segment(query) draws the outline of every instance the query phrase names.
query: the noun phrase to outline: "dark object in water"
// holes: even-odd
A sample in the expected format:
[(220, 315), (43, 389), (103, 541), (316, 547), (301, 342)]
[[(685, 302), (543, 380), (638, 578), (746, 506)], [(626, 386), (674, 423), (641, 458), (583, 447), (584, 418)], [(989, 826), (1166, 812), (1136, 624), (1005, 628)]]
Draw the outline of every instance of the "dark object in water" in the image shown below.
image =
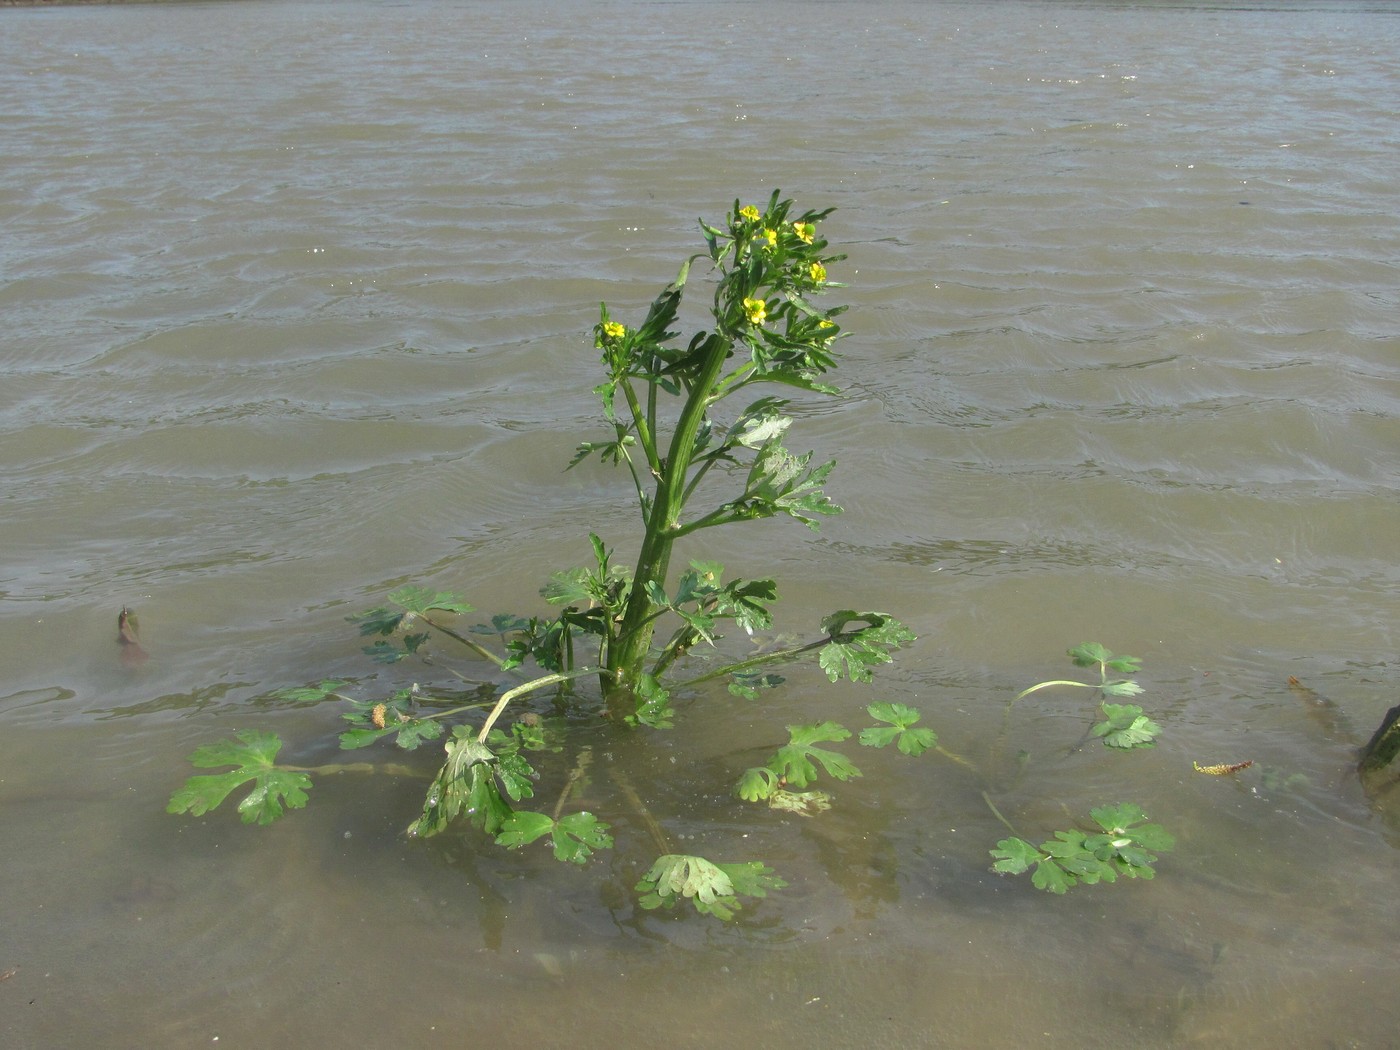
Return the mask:
[[(1400, 704), (1389, 710), (1370, 740), (1358, 752), (1357, 771), (1360, 783), (1372, 809), (1393, 828), (1400, 830)], [(1288, 684), (1293, 693), (1305, 702), (1309, 714), (1333, 740), (1354, 741), (1359, 737), (1336, 705), (1316, 693), (1291, 675)]]
[(131, 666), (137, 665), (148, 659), (149, 655), (139, 643), (139, 623), (135, 614), (128, 607), (122, 607), (118, 617), (118, 642), (121, 647), (121, 658), (124, 665)]
[(1400, 704), (1389, 710), (1368, 743), (1361, 750), (1358, 770), (1364, 790), (1373, 803), (1379, 806), (1400, 808)]

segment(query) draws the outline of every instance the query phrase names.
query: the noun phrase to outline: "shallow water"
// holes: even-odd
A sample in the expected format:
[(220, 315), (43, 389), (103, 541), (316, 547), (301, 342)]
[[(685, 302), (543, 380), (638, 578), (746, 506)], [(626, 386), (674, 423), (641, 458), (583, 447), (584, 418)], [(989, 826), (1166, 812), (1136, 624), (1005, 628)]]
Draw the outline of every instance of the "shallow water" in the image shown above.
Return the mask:
[[(1350, 772), (1356, 746), (1398, 697), (1400, 354), (1395, 182), (1400, 19), (1382, 4), (282, 4), (246, 3), (26, 9), (0, 12), (0, 280), (0, 830), (8, 897), (0, 937), (0, 1031), (7, 1046), (461, 1045), (705, 1044), (721, 1017), (732, 1042), (978, 1046), (1392, 1045), (1397, 834), (1369, 809)], [(247, 727), (276, 729), (296, 764), (334, 762), (338, 711), (267, 704), (274, 688), (351, 675), (364, 695), (434, 673), (366, 664), (344, 619), (408, 580), (462, 592), (482, 611), (542, 612), (535, 590), (552, 570), (585, 560), (589, 528), (632, 544), (623, 478), (593, 464), (562, 474), (575, 442), (598, 434), (589, 331), (602, 298), (619, 314), (644, 305), (736, 197), (762, 202), (775, 187), (824, 208), (852, 307), (837, 399), (802, 405), (790, 444), (840, 459), (829, 491), (847, 510), (814, 537), (789, 522), (715, 535), (693, 551), (781, 583), (781, 629), (801, 632), (843, 604), (890, 609), (922, 636), (869, 690), (793, 668), (788, 688), (758, 707), (714, 689), (683, 699), (678, 732), (634, 738), (580, 729), (597, 771), (586, 801), (616, 826), (620, 846), (585, 869), (482, 847), (469, 835), (408, 842), (423, 783), (410, 777), (319, 777), (308, 809), (267, 830), (161, 812), (195, 747)], [(733, 741), (777, 746), (788, 723), (855, 717), (872, 698), (911, 703), (968, 764), (870, 753), (820, 821), (754, 815), (727, 794), (748, 756)], [(1178, 837), (1154, 879), (1048, 897), (987, 870), (1000, 826), (982, 793), (1030, 836), (1047, 835), (1103, 802), (1134, 798)], [(648, 834), (613, 788), (621, 771), (679, 844), (720, 858), (763, 857), (791, 883), (731, 925), (638, 912), (626, 890), (650, 861)], [(1088, 638), (1144, 658), (1142, 705), (1165, 729), (1155, 751), (1120, 755), (1078, 746), (1094, 712), (1081, 695), (1047, 692), (1021, 702), (1000, 737), (1005, 700), (1030, 683), (1068, 673), (1064, 649)], [(150, 660), (123, 665), (113, 623), (123, 604), (137, 609)], [(1190, 763), (1254, 760), (1230, 780), (1195, 775)], [(568, 767), (562, 760), (538, 791), (558, 794)], [(1320, 715), (1290, 674), (1335, 705)]]

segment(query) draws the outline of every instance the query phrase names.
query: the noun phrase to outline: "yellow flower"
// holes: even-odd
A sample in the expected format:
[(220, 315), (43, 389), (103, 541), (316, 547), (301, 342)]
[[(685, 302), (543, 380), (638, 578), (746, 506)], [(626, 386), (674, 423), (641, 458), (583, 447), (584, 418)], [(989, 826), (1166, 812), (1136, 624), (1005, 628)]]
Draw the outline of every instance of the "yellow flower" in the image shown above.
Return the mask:
[(740, 209), (739, 216), (745, 220), (750, 221), (755, 221), (760, 218), (760, 214), (757, 208), (751, 204)]
[(764, 300), (745, 298), (742, 303), (751, 325), (762, 325), (766, 318), (766, 304)]
[(827, 279), (827, 272), (822, 263), (818, 261), (810, 263), (808, 269), (809, 275), (812, 281), (819, 284), (824, 283)]
[(793, 230), (796, 236), (804, 243), (811, 244), (814, 237), (814, 224), (797, 222), (793, 224)]
[(769, 228), (765, 228), (763, 231), (763, 235), (767, 240), (769, 247), (774, 247), (777, 243), (778, 235), (776, 230)]
[(626, 326), (620, 323), (611, 321), (603, 324), (602, 329), (604, 337), (611, 340), (621, 339), (626, 333)]

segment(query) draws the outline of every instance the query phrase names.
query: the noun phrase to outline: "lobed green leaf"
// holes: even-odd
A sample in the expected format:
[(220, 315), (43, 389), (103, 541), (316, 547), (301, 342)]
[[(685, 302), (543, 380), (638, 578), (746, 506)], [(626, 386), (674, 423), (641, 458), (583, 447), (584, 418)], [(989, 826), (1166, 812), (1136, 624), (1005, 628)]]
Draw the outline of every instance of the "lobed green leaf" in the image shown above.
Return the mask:
[(283, 743), (275, 733), (244, 729), (235, 734), (235, 739), (199, 747), (189, 758), (195, 768), (210, 768), (234, 764), (235, 770), (217, 775), (189, 777), (182, 788), (173, 793), (166, 812), (201, 815), (217, 807), (237, 788), (251, 782), (252, 790), (237, 806), (243, 823), (269, 824), (283, 816), (286, 808), (299, 809), (306, 805), (311, 779), (305, 772), (278, 768), (274, 762)]

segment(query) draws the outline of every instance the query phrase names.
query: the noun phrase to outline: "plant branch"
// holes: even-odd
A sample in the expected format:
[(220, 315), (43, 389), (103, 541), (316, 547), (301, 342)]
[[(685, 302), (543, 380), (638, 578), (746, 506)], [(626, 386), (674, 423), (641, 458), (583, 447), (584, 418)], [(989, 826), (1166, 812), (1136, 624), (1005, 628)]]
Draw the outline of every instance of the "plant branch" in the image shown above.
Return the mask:
[(478, 735), (478, 742), (485, 743), (491, 729), (510, 702), (519, 697), (546, 687), (581, 677), (597, 674), (602, 670), (596, 667), (589, 667), (581, 669), (550, 674), (523, 684), (503, 693), (488, 716)]

